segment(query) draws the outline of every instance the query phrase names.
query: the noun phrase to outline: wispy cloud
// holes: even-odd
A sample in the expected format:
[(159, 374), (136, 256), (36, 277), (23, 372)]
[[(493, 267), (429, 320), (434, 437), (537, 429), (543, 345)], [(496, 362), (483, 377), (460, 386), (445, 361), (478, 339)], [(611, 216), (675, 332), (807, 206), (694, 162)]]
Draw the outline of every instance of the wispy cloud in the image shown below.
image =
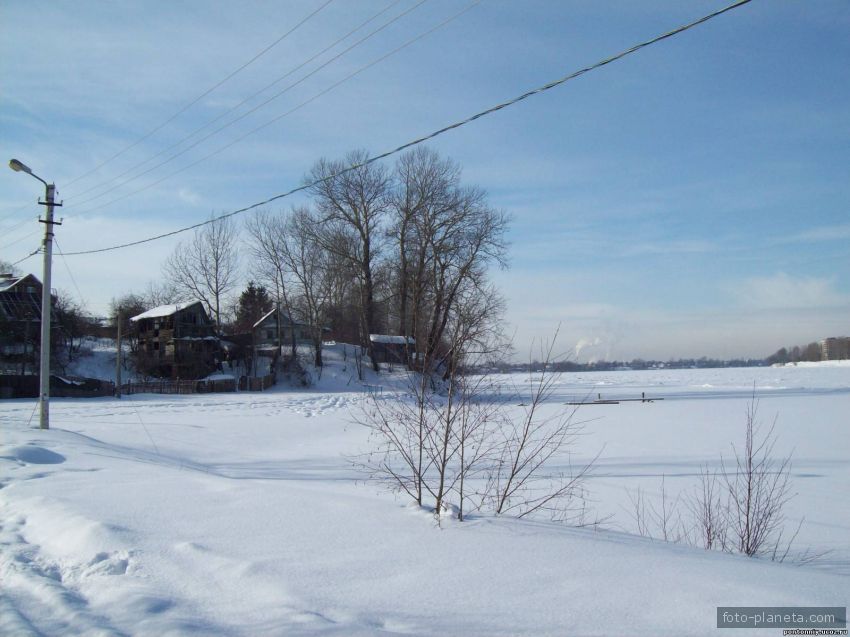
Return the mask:
[(752, 277), (734, 285), (731, 290), (742, 307), (754, 309), (809, 309), (834, 307), (850, 303), (850, 295), (843, 293), (836, 288), (834, 279), (813, 277), (795, 277), (782, 272), (765, 277)]
[(188, 188), (180, 188), (177, 193), (180, 200), (192, 206), (197, 206), (202, 202), (202, 198), (199, 194)]
[(820, 242), (837, 241), (850, 239), (850, 223), (843, 224), (823, 225), (814, 227), (797, 233), (779, 237), (773, 241), (778, 244), (813, 243)]
[(621, 254), (624, 257), (634, 257), (654, 255), (668, 255), (677, 254), (681, 255), (694, 254), (704, 254), (718, 251), (720, 246), (710, 241), (697, 239), (679, 239), (677, 240), (635, 243), (634, 245), (626, 245)]

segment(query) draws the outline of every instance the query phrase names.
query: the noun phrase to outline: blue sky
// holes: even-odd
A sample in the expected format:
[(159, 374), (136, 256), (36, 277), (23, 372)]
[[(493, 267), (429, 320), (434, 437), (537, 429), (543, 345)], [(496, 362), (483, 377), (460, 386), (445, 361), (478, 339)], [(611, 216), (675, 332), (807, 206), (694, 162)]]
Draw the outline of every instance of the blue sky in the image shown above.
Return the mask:
[[(507, 319), (521, 357), (535, 339), (549, 337), (560, 323), (563, 350), (581, 344), (579, 358), (767, 355), (781, 346), (850, 333), (850, 25), (850, 4), (842, 0), (795, 2), (756, 0), (730, 14), (437, 139), (430, 146), (462, 163), (465, 180), (488, 189), (493, 204), (512, 213), (510, 270), (493, 274), (509, 301)], [(266, 106), (141, 179), (121, 187), (115, 176), (156, 154), (282, 75), (391, 3), (335, 0), (261, 58), (149, 138), (86, 178), (72, 182), (176, 113), (325, 2), (46, 2), (0, 3), (0, 146), (56, 184), (65, 203), (57, 241), (64, 252), (100, 247), (162, 232), (267, 198), (295, 186), (318, 157), (336, 158), (356, 147), (379, 153), (724, 6), (725, 2), (515, 2), (484, 0), (448, 24), (208, 160), (169, 176), (317, 95), (342, 78), (458, 13), (466, 3), (429, 0)], [(144, 288), (180, 238), (104, 255), (56, 259), (54, 286), (83, 296), (92, 312), (104, 312), (111, 296)], [(0, 259), (15, 261), (38, 246), (38, 182), (4, 169), (0, 174), (0, 247)], [(414, 0), (401, 0), (347, 43), (415, 5)], [(284, 88), (334, 53), (330, 53), (277, 85)], [(40, 274), (40, 261), (34, 257), (20, 266)], [(163, 178), (145, 191), (124, 196)]]

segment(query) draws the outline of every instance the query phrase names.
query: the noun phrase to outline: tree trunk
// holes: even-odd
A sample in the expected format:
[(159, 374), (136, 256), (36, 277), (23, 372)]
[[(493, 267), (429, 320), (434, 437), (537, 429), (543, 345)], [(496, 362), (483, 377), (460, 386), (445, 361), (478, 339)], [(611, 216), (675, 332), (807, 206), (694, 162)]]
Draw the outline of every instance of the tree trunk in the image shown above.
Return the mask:
[(370, 336), (374, 331), (374, 285), (372, 277), (369, 248), (369, 243), (365, 241), (364, 248), (364, 260), (363, 264), (364, 284), (364, 305), (363, 309), (366, 334), (364, 336), (366, 343), (368, 354), (372, 363), (373, 371), (378, 372), (380, 368), (374, 354), (374, 348)]

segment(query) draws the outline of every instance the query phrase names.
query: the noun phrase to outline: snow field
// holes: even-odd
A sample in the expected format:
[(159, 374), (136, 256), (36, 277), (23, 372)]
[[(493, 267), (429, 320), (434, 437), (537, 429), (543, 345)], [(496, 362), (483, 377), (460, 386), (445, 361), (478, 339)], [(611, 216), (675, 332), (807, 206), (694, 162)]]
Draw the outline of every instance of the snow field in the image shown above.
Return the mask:
[[(580, 407), (575, 417), (589, 421), (574, 463), (603, 451), (589, 485), (598, 515), (615, 515), (607, 530), (577, 529), (549, 522), (480, 516), (436, 526), (430, 514), (358, 480), (347, 456), (365, 450), (366, 432), (351, 417), (368, 397), (336, 355), (316, 388), (252, 393), (53, 401), (51, 431), (26, 428), (33, 401), (2, 401), (0, 410), (0, 634), (170, 635), (575, 634), (706, 635), (714, 632), (716, 606), (845, 606), (850, 588), (850, 503), (850, 439), (845, 430), (850, 397), (850, 369), (680, 370), (563, 376), (559, 400), (603, 386), (626, 397), (650, 388), (668, 398), (658, 402)], [(794, 498), (788, 518), (806, 517), (797, 544), (831, 552), (815, 565), (795, 566), (708, 552), (631, 535), (627, 492), (638, 487), (657, 496), (663, 475), (668, 493), (691, 488), (701, 464), (715, 462), (743, 437), (744, 411), (755, 381), (761, 416), (768, 425), (776, 414), (777, 451), (794, 453)], [(372, 389), (397, 390), (400, 374), (367, 378)]]

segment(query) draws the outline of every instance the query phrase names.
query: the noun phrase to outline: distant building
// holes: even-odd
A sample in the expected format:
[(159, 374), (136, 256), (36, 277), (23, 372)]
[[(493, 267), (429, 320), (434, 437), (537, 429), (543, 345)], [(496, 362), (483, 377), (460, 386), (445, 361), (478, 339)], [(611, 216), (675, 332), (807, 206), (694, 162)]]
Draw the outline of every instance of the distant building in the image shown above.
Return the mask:
[(405, 364), (408, 359), (408, 356), (412, 358), (415, 354), (415, 339), (412, 337), (407, 337), (395, 335), (370, 334), (369, 338), (372, 344), (372, 349), (375, 362), (382, 363), (394, 363)]
[[(295, 321), (285, 312), (273, 309), (257, 321), (253, 326), (253, 340), (255, 347), (259, 350), (271, 350), (281, 346), (285, 347), (291, 343), (294, 337), (296, 343), (310, 342), (309, 326)], [(278, 321), (280, 317), (280, 328), (278, 328)]]
[(821, 351), (821, 356), (822, 360), (839, 360), (850, 359), (850, 337), (831, 337), (820, 341)]
[(137, 370), (154, 376), (187, 379), (202, 378), (213, 372), (217, 367), (220, 350), (219, 339), (215, 333), (215, 327), (199, 300), (186, 303), (160, 306), (130, 318), (131, 322), (135, 324), (138, 338), (138, 349)]

